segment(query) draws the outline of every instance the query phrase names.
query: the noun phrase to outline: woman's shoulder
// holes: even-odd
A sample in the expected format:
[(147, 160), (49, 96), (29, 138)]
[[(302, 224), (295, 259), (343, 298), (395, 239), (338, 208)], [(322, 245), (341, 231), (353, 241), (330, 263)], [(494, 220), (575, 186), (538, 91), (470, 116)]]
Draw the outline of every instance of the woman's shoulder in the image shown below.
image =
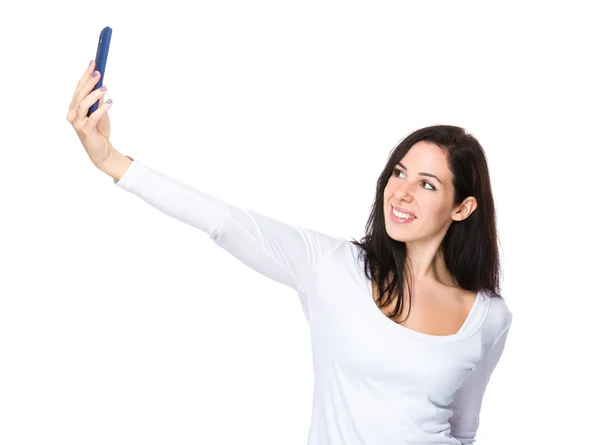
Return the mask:
[(486, 318), (484, 326), (486, 337), (490, 338), (494, 340), (501, 336), (512, 324), (513, 315), (504, 297), (488, 290), (483, 290), (479, 293), (488, 307)]

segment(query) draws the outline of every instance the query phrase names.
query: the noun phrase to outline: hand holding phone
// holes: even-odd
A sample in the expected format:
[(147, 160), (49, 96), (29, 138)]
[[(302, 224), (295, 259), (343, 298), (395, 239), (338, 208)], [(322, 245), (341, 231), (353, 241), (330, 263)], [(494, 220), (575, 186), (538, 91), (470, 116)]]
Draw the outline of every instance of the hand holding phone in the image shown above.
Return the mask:
[[(111, 39), (112, 31), (111, 27), (105, 27), (100, 33), (95, 61), (96, 70), (100, 72), (100, 78), (98, 82), (93, 88), (92, 92), (102, 87), (105, 73), (108, 54)], [(87, 116), (89, 117), (91, 113), (92, 113), (98, 109), (99, 101), (96, 101), (89, 109)]]

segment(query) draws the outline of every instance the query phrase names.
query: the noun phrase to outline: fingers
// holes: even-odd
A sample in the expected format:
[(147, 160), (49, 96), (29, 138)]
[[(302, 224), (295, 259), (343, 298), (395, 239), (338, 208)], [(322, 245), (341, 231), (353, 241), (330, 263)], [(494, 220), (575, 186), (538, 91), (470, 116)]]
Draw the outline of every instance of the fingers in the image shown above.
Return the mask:
[(92, 60), (85, 71), (83, 75), (78, 82), (77, 86), (74, 93), (72, 100), (69, 106), (69, 110), (75, 106), (76, 99), (80, 90), (93, 73), (95, 68), (95, 61)]
[(112, 104), (112, 99), (110, 99), (106, 102), (99, 106), (97, 110), (92, 113), (88, 118), (81, 120), (77, 119), (73, 125), (80, 138), (87, 137), (92, 137), (97, 132), (98, 128), (98, 124), (101, 118), (105, 115)]
[(93, 129), (97, 127), (99, 121), (112, 105), (112, 99), (110, 99), (105, 103), (102, 99), (99, 105), (98, 109), (91, 114), (86, 125), (89, 129)]
[(76, 110), (76, 121), (83, 120), (87, 117), (87, 115), (90, 107), (103, 96), (105, 95), (107, 90), (106, 86), (104, 86), (99, 89), (95, 90), (82, 100)]
[(67, 114), (67, 118), (72, 124), (77, 116), (77, 110), (82, 102), (89, 94), (100, 79), (100, 72), (94, 71), (95, 67), (95, 63), (91, 62), (78, 84), (76, 89)]

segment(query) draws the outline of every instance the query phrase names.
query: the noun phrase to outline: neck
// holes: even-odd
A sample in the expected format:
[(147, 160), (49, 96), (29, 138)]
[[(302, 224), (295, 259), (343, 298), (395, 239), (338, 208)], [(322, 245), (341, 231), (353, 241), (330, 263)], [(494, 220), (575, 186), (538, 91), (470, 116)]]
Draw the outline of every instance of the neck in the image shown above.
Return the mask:
[(437, 282), (454, 288), (457, 284), (447, 268), (442, 250), (439, 245), (419, 246), (412, 245), (407, 244), (407, 269), (413, 282)]

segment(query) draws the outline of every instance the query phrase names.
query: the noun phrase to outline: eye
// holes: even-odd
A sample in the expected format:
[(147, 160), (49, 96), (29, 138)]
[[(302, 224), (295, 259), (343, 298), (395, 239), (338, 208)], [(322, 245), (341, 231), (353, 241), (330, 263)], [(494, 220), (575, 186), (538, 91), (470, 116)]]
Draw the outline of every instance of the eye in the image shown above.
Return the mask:
[[(397, 177), (400, 177), (401, 173), (403, 175), (405, 175), (403, 171), (396, 167), (393, 170), (393, 175)], [(433, 191), (437, 190), (432, 184), (426, 181), (421, 182), (431, 188), (429, 188), (423, 187), (427, 190), (429, 190)]]
[(395, 169), (394, 167), (393, 174), (394, 176), (399, 177), (399, 174), (404, 174), (400, 169), (396, 167)]

